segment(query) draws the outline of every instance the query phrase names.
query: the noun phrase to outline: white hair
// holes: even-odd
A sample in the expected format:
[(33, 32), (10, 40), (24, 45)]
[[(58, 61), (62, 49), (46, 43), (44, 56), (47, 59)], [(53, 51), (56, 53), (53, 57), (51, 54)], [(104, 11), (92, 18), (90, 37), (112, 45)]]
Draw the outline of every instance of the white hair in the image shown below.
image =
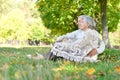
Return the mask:
[(96, 27), (96, 23), (94, 19), (91, 17), (87, 15), (81, 15), (77, 18), (83, 18), (85, 22), (87, 22), (89, 25), (89, 27)]

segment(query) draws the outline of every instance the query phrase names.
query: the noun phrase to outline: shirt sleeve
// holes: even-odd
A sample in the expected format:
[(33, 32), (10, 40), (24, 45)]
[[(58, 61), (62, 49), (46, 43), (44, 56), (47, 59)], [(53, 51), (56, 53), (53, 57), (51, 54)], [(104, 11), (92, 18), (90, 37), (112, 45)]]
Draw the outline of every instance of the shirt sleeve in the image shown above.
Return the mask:
[(101, 40), (100, 39), (100, 44), (98, 48), (97, 49), (98, 54), (101, 54), (105, 49), (105, 45), (103, 41)]
[(105, 50), (105, 46), (104, 42), (100, 39), (99, 33), (95, 30), (94, 29), (95, 35), (99, 36), (99, 42), (97, 50), (98, 54), (100, 54)]
[(78, 32), (78, 30), (72, 32), (70, 33), (66, 33), (68, 34), (64, 35), (64, 37), (70, 39), (75, 38), (75, 37)]

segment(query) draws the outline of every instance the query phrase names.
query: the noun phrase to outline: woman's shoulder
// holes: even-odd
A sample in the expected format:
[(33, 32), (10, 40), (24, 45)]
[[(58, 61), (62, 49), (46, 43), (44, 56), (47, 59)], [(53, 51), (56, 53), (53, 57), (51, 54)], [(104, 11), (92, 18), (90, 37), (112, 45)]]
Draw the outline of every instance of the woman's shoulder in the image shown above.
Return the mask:
[(92, 35), (97, 35), (98, 36), (99, 35), (98, 31), (92, 29), (88, 29), (87, 34)]
[(97, 30), (92, 30), (94, 34), (99, 34)]
[(88, 28), (87, 32), (94, 33), (98, 34), (98, 31), (97, 30), (89, 29)]
[(99, 32), (96, 30), (92, 30), (92, 35), (98, 37), (99, 37)]
[(76, 34), (81, 33), (82, 33), (82, 30), (78, 29), (79, 30), (76, 30), (70, 33)]

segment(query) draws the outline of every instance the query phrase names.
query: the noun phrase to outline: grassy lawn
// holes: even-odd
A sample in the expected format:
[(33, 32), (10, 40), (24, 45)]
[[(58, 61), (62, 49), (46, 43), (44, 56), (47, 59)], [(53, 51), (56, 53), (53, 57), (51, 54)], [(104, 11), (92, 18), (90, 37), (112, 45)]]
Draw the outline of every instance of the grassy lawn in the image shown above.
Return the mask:
[(26, 58), (27, 53), (28, 54), (30, 54), (34, 55), (36, 51), (37, 52), (40, 52), (38, 53), (43, 54), (49, 51), (50, 48), (48, 47), (26, 47), (18, 48), (4, 47), (0, 47), (0, 80), (120, 80), (120, 50), (110, 49), (112, 50), (105, 50), (102, 55), (99, 55), (99, 59), (102, 61), (95, 63), (87, 63), (89, 62), (83, 63), (77, 63), (66, 61), (62, 61), (64, 60), (53, 62), (54, 61), (40, 60), (34, 60)]

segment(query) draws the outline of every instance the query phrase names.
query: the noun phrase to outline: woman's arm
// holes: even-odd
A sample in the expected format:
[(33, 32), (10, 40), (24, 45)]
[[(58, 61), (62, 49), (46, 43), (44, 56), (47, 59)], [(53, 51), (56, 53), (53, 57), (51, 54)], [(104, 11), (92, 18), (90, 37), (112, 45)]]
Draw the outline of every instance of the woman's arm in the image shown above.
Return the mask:
[(99, 36), (99, 42), (98, 40), (99, 44), (98, 42), (98, 48), (94, 48), (89, 52), (87, 56), (91, 56), (89, 57), (96, 55), (96, 54), (100, 54), (105, 50), (105, 46), (104, 42), (100, 39), (99, 33), (96, 31), (95, 30), (95, 34), (98, 34), (95, 36)]
[(105, 50), (105, 45), (103, 41), (101, 39), (100, 42), (98, 49), (97, 47), (97, 53), (100, 54)]
[(99, 47), (100, 48), (95, 49), (97, 48), (94, 48), (89, 52), (87, 56), (90, 56), (91, 57), (97, 54), (101, 54), (105, 49), (105, 45), (103, 41), (101, 41)]
[(70, 39), (74, 38), (75, 36), (78, 32), (78, 30), (77, 30), (75, 31), (74, 31), (70, 33), (68, 33), (57, 38), (56, 41), (56, 42), (60, 42), (61, 41), (65, 38)]

